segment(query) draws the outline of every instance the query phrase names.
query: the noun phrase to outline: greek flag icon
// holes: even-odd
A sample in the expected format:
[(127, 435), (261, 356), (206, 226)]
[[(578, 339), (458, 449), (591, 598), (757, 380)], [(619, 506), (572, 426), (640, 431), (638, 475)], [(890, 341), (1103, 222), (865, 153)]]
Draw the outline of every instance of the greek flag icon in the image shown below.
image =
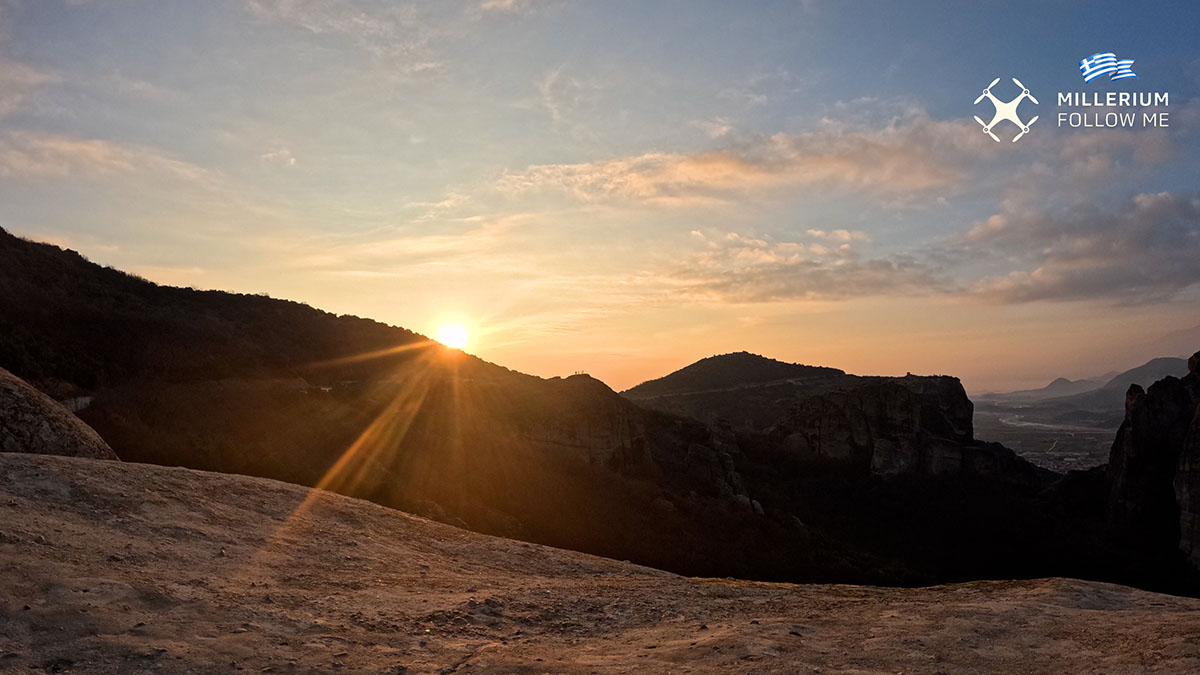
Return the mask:
[(1109, 75), (1109, 79), (1113, 81), (1130, 78), (1138, 78), (1131, 68), (1135, 60), (1118, 60), (1114, 53), (1097, 53), (1080, 61), (1078, 65), (1086, 83), (1103, 75)]

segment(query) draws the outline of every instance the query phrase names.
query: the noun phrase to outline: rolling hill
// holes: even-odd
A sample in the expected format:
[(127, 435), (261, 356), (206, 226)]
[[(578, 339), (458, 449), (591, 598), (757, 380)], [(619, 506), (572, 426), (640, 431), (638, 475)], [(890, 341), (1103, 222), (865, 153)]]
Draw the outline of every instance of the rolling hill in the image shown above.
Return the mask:
[(276, 672), (415, 673), (529, 673), (930, 672), (1121, 672), (1192, 673), (1200, 662), (1200, 602), (1100, 583), (1061, 579), (985, 582), (913, 589), (779, 584), (679, 576), (626, 563), (469, 532), (338, 495), (263, 479), (98, 460), (0, 453), (0, 507), (10, 514), (0, 532), (0, 670), (5, 672), (178, 673)]

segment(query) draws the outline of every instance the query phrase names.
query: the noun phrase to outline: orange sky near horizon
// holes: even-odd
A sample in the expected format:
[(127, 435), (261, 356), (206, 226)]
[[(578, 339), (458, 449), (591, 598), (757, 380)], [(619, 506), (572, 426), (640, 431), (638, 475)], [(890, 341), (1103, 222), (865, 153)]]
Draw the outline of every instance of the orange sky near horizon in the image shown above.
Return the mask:
[[(1059, 377), (1078, 379), (1131, 368), (1158, 356), (1188, 356), (1200, 347), (1200, 326), (1186, 304), (1169, 313), (1160, 306), (1114, 306), (1109, 303), (1040, 303), (995, 306), (969, 298), (935, 296), (898, 301), (888, 298), (782, 303), (711, 303), (700, 307), (668, 301), (583, 321), (550, 312), (527, 317), (504, 313), (502, 304), (466, 296), (458, 306), (443, 305), (437, 297), (395, 300), (392, 294), (353, 291), (368, 286), (353, 283), (335, 287), (312, 278), (294, 276), (270, 281), (264, 277), (216, 289), (250, 293), (266, 285), (271, 296), (303, 302), (323, 310), (371, 318), (437, 339), (445, 326), (461, 325), (470, 335), (466, 351), (503, 366), (545, 378), (586, 372), (619, 391), (661, 376), (709, 356), (745, 350), (782, 361), (835, 367), (860, 375), (944, 374), (959, 377), (971, 394), (1041, 387)], [(145, 268), (133, 270), (158, 283), (209, 288), (205, 274), (174, 270), (171, 274)], [(104, 265), (105, 251), (84, 254)]]

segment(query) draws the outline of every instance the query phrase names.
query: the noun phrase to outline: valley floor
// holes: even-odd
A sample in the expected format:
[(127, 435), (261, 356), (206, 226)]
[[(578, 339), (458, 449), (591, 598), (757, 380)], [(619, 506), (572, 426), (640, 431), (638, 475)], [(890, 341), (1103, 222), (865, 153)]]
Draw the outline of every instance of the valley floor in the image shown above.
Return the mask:
[(977, 438), (998, 442), (1011, 449), (1025, 459), (1039, 466), (1062, 473), (1074, 470), (1086, 470), (1106, 463), (1117, 429), (1052, 424), (1024, 419), (1021, 413), (1011, 410), (998, 411), (977, 409), (974, 414), (974, 431)]
[(1113, 585), (1061, 579), (972, 583), (917, 589), (771, 584), (683, 577), (606, 559), (471, 533), (364, 502), (262, 479), (87, 459), (0, 453), (0, 672), (175, 673), (275, 672), (402, 673), (929, 673), (1200, 672), (1200, 600), (1158, 595)]

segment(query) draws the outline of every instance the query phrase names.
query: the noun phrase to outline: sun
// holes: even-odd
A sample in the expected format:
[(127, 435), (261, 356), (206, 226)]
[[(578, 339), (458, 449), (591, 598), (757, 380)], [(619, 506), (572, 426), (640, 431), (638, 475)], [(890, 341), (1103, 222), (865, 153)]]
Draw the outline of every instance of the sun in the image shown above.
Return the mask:
[(445, 324), (439, 330), (437, 340), (444, 345), (457, 349), (465, 349), (469, 342), (469, 335), (467, 330), (462, 324)]

